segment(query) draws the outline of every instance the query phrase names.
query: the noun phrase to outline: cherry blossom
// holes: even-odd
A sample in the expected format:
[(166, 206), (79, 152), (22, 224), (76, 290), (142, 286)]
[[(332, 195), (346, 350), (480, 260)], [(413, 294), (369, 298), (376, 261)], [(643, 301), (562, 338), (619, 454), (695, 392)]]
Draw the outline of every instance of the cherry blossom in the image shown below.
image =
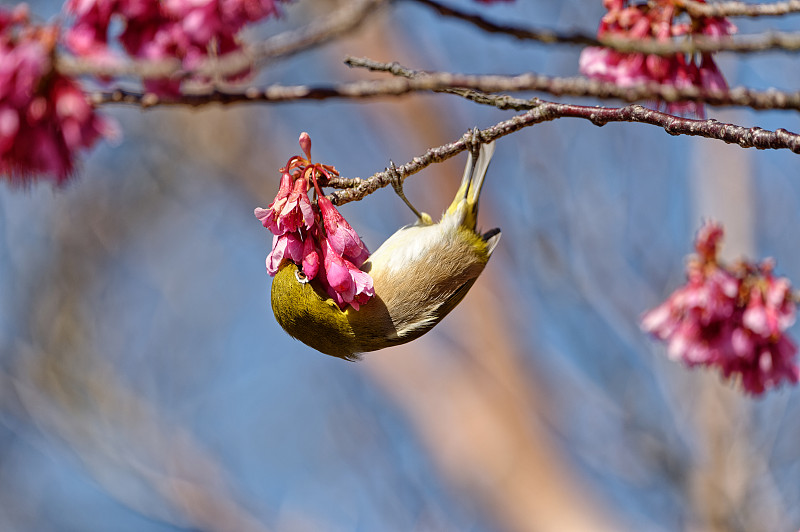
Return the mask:
[[(272, 203), (266, 208), (255, 208), (254, 213), (264, 227), (273, 233), (273, 248), (266, 261), (268, 274), (275, 276), (285, 261), (290, 261), (299, 266), (310, 281), (314, 279), (343, 311), (350, 305), (356, 311), (374, 295), (372, 278), (359, 268), (369, 256), (368, 250), (356, 232), (322, 192), (320, 180), (338, 176), (338, 172), (332, 166), (311, 162), (311, 139), (307, 133), (302, 133), (298, 141), (306, 157), (293, 156), (280, 171), (282, 175), (278, 192)], [(313, 185), (317, 196), (316, 203), (312, 203), (308, 195), (310, 181)]]
[(278, 224), (279, 228), (283, 231), (295, 231), (302, 227), (309, 229), (314, 222), (315, 215), (308, 194), (309, 185), (306, 179), (301, 177), (294, 181), (294, 186), (285, 203), (280, 213)]
[(797, 347), (785, 332), (795, 322), (796, 306), (788, 279), (774, 277), (772, 260), (754, 264), (743, 261), (731, 267), (721, 263), (717, 257), (723, 233), (723, 226), (709, 221), (698, 232), (695, 246), (697, 253), (689, 259), (687, 270), (687, 284), (673, 292), (664, 303), (644, 314), (641, 328), (666, 343), (668, 356), (674, 360), (681, 360), (689, 366), (717, 367), (725, 378), (739, 377), (745, 392), (760, 394), (785, 382), (798, 383), (800, 369), (796, 362)]
[(336, 253), (354, 264), (358, 267), (369, 257), (369, 252), (359, 236), (330, 201), (325, 196), (320, 196), (318, 200), (318, 204), (329, 244)]
[[(109, 28), (114, 17), (121, 22), (123, 29), (117, 37), (127, 53), (135, 58), (155, 60), (173, 58), (180, 59), (186, 69), (195, 68), (211, 54), (220, 56), (242, 49), (237, 35), (244, 25), (280, 15), (279, 4), (285, 0), (68, 0), (65, 5), (66, 12), (76, 18), (64, 40), (73, 53), (94, 58), (107, 58), (113, 55), (109, 47)], [(162, 79), (145, 81), (146, 90), (160, 94), (178, 94), (181, 80)], [(233, 79), (249, 73), (245, 66), (242, 71), (234, 74)]]
[[(587, 47), (581, 54), (579, 62), (580, 72), (588, 77), (618, 84), (623, 87), (649, 82), (672, 85), (678, 88), (695, 87), (705, 90), (727, 90), (728, 86), (710, 53), (699, 54), (695, 57), (678, 54), (663, 56), (619, 52), (611, 49), (598, 47)], [(656, 0), (645, 3), (630, 4), (625, 0), (605, 0), (604, 4), (608, 11), (601, 21), (598, 31), (598, 37), (612, 36), (626, 39), (668, 41), (674, 37), (700, 35), (711, 37), (724, 37), (736, 33), (736, 27), (723, 17), (694, 17), (690, 23), (681, 23), (676, 19), (681, 13), (675, 0)], [(665, 105), (667, 112), (703, 116), (703, 105), (693, 102), (670, 102)]]
[(254, 214), (261, 221), (263, 226), (272, 232), (277, 235), (283, 234), (285, 231), (278, 227), (278, 222), (279, 216), (293, 188), (293, 179), (288, 173), (284, 173), (281, 179), (278, 193), (272, 203), (270, 203), (266, 209), (260, 207), (255, 209)]
[(317, 248), (314, 238), (309, 238), (307, 237), (304, 242), (301, 266), (303, 271), (309, 280), (313, 280), (316, 276), (319, 270), (320, 262), (320, 253)]
[(286, 233), (281, 235), (274, 235), (272, 250), (266, 260), (266, 265), (269, 275), (274, 276), (279, 270), (280, 266), (284, 259), (291, 260), (300, 264), (303, 260), (304, 244), (298, 233)]
[(74, 169), (76, 152), (92, 146), (102, 136), (113, 136), (115, 129), (111, 122), (96, 113), (75, 81), (55, 71), (51, 57), (59, 34), (56, 26), (37, 26), (30, 23), (25, 9), (10, 11), (0, 8), (0, 175), (13, 182), (28, 183), (43, 177), (51, 179), (57, 184), (65, 182)]
[(343, 310), (349, 305), (355, 310), (359, 310), (360, 305), (366, 304), (374, 294), (372, 279), (367, 273), (362, 271), (354, 264), (340, 255), (332, 246), (329, 239), (324, 239), (322, 243), (322, 252), (324, 264), (326, 287), (328, 293)]

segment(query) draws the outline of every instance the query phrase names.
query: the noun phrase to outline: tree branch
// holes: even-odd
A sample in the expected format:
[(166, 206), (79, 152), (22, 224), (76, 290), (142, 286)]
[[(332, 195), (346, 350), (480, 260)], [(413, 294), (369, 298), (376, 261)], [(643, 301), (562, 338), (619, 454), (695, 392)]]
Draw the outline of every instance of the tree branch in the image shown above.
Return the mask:
[(410, 0), (410, 1), (429, 7), (443, 16), (454, 18), (467, 22), (489, 33), (498, 33), (514, 37), (520, 40), (532, 40), (547, 43), (571, 44), (585, 46), (601, 46), (600, 42), (596, 36), (580, 32), (562, 33), (546, 29), (542, 30), (510, 25), (497, 24), (477, 14), (467, 13), (451, 7), (434, 0)]
[(352, 31), (364, 22), (368, 16), (374, 13), (381, 7), (388, 4), (390, 0), (354, 0), (344, 3), (340, 8), (296, 30), (281, 33), (251, 47), (251, 53), (253, 61), (256, 65), (279, 58), (284, 59), (298, 53), (323, 44), (335, 38)]
[[(681, 118), (635, 105), (619, 108), (599, 108), (540, 101), (535, 107), (527, 112), (480, 131), (473, 137), (473, 132), (468, 132), (457, 141), (431, 149), (396, 169), (402, 180), (434, 163), (442, 162), (468, 149), (473, 138), (479, 142), (487, 143), (529, 126), (563, 117), (583, 118), (600, 127), (610, 122), (637, 122), (660, 126), (670, 135), (689, 135), (721, 140), (745, 148), (754, 147), (758, 149), (787, 149), (800, 154), (800, 135), (780, 129), (773, 132), (756, 127), (750, 128), (719, 122), (715, 120), (697, 120)], [(388, 171), (374, 173), (370, 178), (339, 178), (330, 180), (326, 185), (346, 190), (334, 192), (328, 197), (337, 205), (359, 200), (379, 189), (392, 183), (392, 174)]]
[[(242, 91), (214, 90), (176, 96), (158, 96), (154, 94), (122, 90), (98, 91), (89, 94), (90, 101), (96, 105), (119, 103), (148, 107), (159, 105), (176, 105), (197, 107), (214, 103), (224, 104), (245, 103), (274, 103), (306, 100), (345, 99), (361, 99), (401, 95), (413, 92), (453, 89), (470, 89), (488, 92), (540, 91), (559, 96), (563, 95), (607, 99), (616, 99), (631, 103), (650, 100), (669, 102), (694, 101), (720, 107), (734, 106), (758, 109), (785, 109), (800, 110), (800, 92), (783, 92), (772, 89), (760, 91), (739, 87), (728, 90), (706, 90), (695, 87), (678, 88), (674, 86), (651, 83), (620, 87), (613, 83), (581, 78), (558, 78), (529, 73), (513, 76), (485, 75), (470, 75), (442, 72), (429, 72), (411, 79), (400, 78), (385, 80), (361, 81), (328, 86), (287, 86), (276, 84), (261, 89), (252, 87)], [(358, 66), (355, 59), (350, 58), (346, 64)]]
[[(621, 121), (646, 123), (663, 127), (667, 132), (673, 135), (683, 134), (718, 139), (730, 143), (735, 143), (745, 148), (752, 147), (759, 149), (787, 149), (800, 154), (800, 135), (779, 129), (774, 132), (756, 127), (746, 128), (732, 124), (721, 123), (715, 120), (696, 120), (683, 118), (635, 105), (621, 108), (600, 108), (550, 102), (536, 98), (528, 100), (502, 95), (495, 95), (467, 89), (449, 89), (441, 91), (454, 94), (483, 105), (489, 105), (505, 110), (510, 109), (518, 111), (549, 108), (548, 112), (560, 117), (571, 117), (588, 119), (598, 126)], [(366, 59), (348, 58), (347, 63), (351, 66), (365, 67), (372, 71), (388, 72), (396, 76), (413, 78), (422, 74), (396, 63), (382, 63)]]
[(603, 37), (599, 39), (600, 45), (622, 52), (631, 53), (641, 53), (665, 56), (683, 52), (687, 54), (702, 53), (728, 52), (744, 54), (757, 53), (775, 50), (788, 52), (800, 50), (800, 33), (786, 33), (769, 31), (761, 34), (745, 35), (734, 38), (728, 37), (719, 38), (715, 37), (695, 36), (681, 40), (667, 41), (645, 40), (639, 40), (611, 37)]
[[(561, 33), (551, 30), (539, 30), (518, 26), (497, 24), (476, 14), (467, 13), (442, 4), (435, 0), (410, 0), (429, 7), (444, 16), (460, 19), (490, 33), (497, 33), (511, 36), (521, 40), (531, 40), (551, 44), (567, 44), (585, 46), (603, 46), (627, 53), (642, 53), (665, 56), (677, 53), (695, 53), (728, 51), (738, 53), (757, 53), (772, 50), (795, 51), (800, 49), (800, 34), (792, 33), (769, 32), (735, 38), (725, 38), (697, 36), (680, 40), (664, 41), (630, 39), (606, 36), (599, 38), (594, 35), (579, 32)], [(694, 10), (688, 4), (712, 8), (729, 4), (704, 4), (686, 1), (688, 11)], [(754, 6), (768, 9), (772, 5)], [(786, 3), (800, 4), (800, 0)], [(718, 15), (695, 15), (699, 16), (720, 16)]]
[[(58, 54), (55, 67), (61, 72), (72, 77), (84, 75), (117, 77), (130, 76), (146, 79), (170, 78), (185, 79), (194, 76), (213, 79), (224, 78), (277, 59), (286, 58), (329, 41), (354, 29), (379, 8), (387, 4), (391, 0), (354, 0), (324, 17), (295, 30), (284, 32), (252, 45), (241, 51), (207, 59), (195, 69), (185, 70), (178, 59), (152, 60), (117, 58), (100, 61)], [(773, 50), (793, 51), (800, 50), (800, 34), (772, 32), (736, 38), (712, 38), (700, 36), (689, 39), (662, 42), (606, 37), (601, 38), (580, 32), (567, 33), (496, 24), (478, 15), (465, 13), (432, 0), (411, 0), (435, 10), (443, 15), (466, 21), (487, 32), (506, 34), (521, 40), (588, 46), (603, 46), (627, 53), (643, 53), (657, 55), (729, 51), (739, 53), (755, 53)], [(685, 9), (696, 16), (723, 16), (717, 14), (757, 16), (762, 15), (775, 15), (800, 11), (800, 0), (761, 5), (732, 2), (717, 4), (703, 4), (689, 0), (683, 0)]]
[(800, 12), (800, 0), (792, 0), (767, 4), (750, 4), (743, 2), (736, 1), (713, 3), (708, 4), (699, 2), (695, 0), (683, 0), (678, 3), (693, 17), (705, 16), (710, 17), (725, 17), (744, 16), (748, 17), (771, 16), (779, 16), (787, 14)]

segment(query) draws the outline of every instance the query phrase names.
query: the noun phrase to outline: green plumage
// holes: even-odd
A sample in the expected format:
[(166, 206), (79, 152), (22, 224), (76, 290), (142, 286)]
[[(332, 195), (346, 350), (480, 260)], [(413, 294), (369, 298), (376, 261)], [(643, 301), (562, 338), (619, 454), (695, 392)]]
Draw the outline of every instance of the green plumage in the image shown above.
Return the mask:
[(298, 266), (288, 261), (284, 262), (274, 279), (272, 287), (272, 306), (276, 319), (291, 336), (326, 354), (351, 360), (358, 358), (358, 354), (404, 343), (417, 338), (432, 328), (461, 301), (482, 271), (500, 238), (499, 228), (482, 235), (475, 231), (479, 197), (486, 171), (494, 149), (493, 144), (484, 144), (475, 163), (470, 156), (459, 192), (439, 223), (433, 223), (425, 215), (414, 224), (400, 229), (375, 251), (360, 268), (372, 275), (375, 294), (371, 300), (357, 311), (349, 308), (343, 312), (316, 281), (302, 282), (297, 277)]

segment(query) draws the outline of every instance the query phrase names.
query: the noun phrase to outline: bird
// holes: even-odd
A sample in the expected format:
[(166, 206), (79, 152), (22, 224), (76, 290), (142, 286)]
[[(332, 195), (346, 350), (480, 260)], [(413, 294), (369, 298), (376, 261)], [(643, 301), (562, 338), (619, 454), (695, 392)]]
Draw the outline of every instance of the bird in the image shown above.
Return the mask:
[(416, 222), (401, 228), (388, 238), (360, 267), (373, 278), (374, 296), (358, 310), (349, 307), (343, 310), (331, 299), (317, 280), (308, 280), (295, 262), (285, 260), (274, 277), (271, 292), (271, 304), (276, 320), (290, 336), (325, 354), (351, 361), (361, 359), (361, 354), (410, 342), (429, 331), (460, 303), (484, 269), (500, 240), (501, 232), (498, 227), (483, 233), (476, 231), (479, 200), (488, 167), (494, 152), (494, 142), (480, 144), (471, 150), (460, 186), (453, 201), (436, 224), (429, 215), (417, 211), (404, 196), (400, 180), (395, 190), (417, 216)]

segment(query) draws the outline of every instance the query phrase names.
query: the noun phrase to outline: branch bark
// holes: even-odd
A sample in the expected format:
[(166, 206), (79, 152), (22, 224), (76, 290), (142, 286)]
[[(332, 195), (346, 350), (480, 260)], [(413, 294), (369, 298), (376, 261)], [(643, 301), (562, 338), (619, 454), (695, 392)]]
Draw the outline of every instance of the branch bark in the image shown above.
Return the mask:
[(713, 3), (704, 3), (694, 0), (683, 0), (679, 3), (691, 16), (726, 17), (742, 16), (747, 17), (778, 16), (800, 12), (800, 0), (792, 0), (767, 4), (749, 4), (744, 2), (736, 1)]
[[(636, 105), (615, 109), (578, 106), (548, 102), (542, 102), (536, 108), (478, 132), (476, 136), (468, 132), (456, 141), (431, 149), (407, 163), (396, 168), (401, 180), (422, 170), (432, 164), (444, 161), (468, 149), (473, 138), (480, 142), (487, 143), (535, 124), (564, 117), (584, 118), (599, 126), (618, 121), (638, 122), (661, 126), (668, 134), (698, 136), (720, 140), (746, 148), (753, 147), (760, 149), (787, 149), (800, 154), (800, 135), (780, 129), (774, 132), (755, 127), (751, 128), (722, 123), (715, 120), (695, 120), (676, 117)], [(343, 189), (328, 195), (332, 202), (338, 205), (361, 199), (392, 182), (392, 174), (388, 171), (374, 173), (370, 178), (340, 178), (331, 180), (327, 186)]]
[(235, 91), (219, 89), (177, 96), (160, 96), (150, 93), (123, 90), (99, 91), (88, 94), (93, 105), (123, 103), (147, 108), (158, 105), (175, 105), (197, 107), (214, 103), (222, 104), (249, 103), (274, 103), (307, 100), (346, 99), (363, 99), (387, 96), (395, 96), (416, 92), (452, 89), (471, 89), (486, 92), (507, 92), (538, 91), (560, 96), (592, 97), (602, 99), (616, 99), (629, 103), (652, 100), (667, 102), (695, 101), (718, 107), (747, 107), (760, 110), (773, 109), (800, 110), (800, 92), (786, 92), (770, 89), (762, 92), (739, 86), (728, 90), (705, 90), (694, 87), (679, 87), (650, 83), (621, 87), (613, 83), (576, 77), (571, 78), (553, 77), (531, 73), (514, 76), (486, 75), (471, 75), (443, 72), (429, 72), (410, 79), (398, 79), (362, 81), (325, 86), (311, 86), (305, 85), (287, 86), (276, 84), (261, 88), (252, 87)]
[[(581, 32), (559, 32), (547, 29), (535, 29), (519, 26), (495, 23), (479, 15), (464, 12), (445, 5), (435, 0), (410, 0), (434, 10), (443, 16), (454, 18), (467, 22), (486, 32), (511, 36), (519, 40), (530, 40), (548, 44), (563, 44), (583, 46), (601, 46), (628, 53), (642, 53), (665, 56), (680, 53), (695, 53), (728, 51), (742, 54), (763, 52), (772, 50), (795, 51), (800, 49), (800, 34), (794, 33), (768, 32), (731, 38), (696, 36), (680, 40), (663, 41), (630, 39), (615, 37), (601, 37)], [(725, 6), (735, 14), (754, 13), (769, 14), (773, 4), (759, 5), (751, 5), (734, 2), (726, 4), (707, 4), (685, 1), (687, 11), (694, 16), (727, 16), (706, 13), (726, 12), (718, 7)], [(783, 4), (800, 4), (799, 0)], [(774, 9), (776, 14), (784, 14)]]

